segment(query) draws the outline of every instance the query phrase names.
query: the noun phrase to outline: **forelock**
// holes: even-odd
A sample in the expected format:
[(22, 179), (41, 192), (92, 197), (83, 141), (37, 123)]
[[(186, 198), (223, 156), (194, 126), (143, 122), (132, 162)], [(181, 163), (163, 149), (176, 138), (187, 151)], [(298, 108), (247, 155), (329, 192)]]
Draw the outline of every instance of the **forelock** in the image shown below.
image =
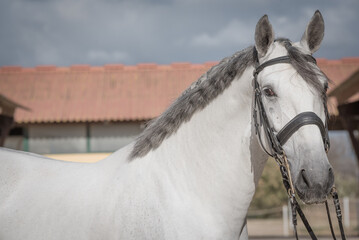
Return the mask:
[[(291, 40), (284, 38), (279, 38), (274, 41), (281, 43), (286, 49), (288, 55), (290, 58), (291, 64), (297, 72), (303, 79), (305, 81), (317, 91), (318, 91), (325, 102), (326, 102), (326, 92), (328, 87), (329, 79), (318, 67), (311, 56), (302, 52), (298, 47), (293, 46)], [(324, 84), (320, 79), (320, 78), (324, 79)]]

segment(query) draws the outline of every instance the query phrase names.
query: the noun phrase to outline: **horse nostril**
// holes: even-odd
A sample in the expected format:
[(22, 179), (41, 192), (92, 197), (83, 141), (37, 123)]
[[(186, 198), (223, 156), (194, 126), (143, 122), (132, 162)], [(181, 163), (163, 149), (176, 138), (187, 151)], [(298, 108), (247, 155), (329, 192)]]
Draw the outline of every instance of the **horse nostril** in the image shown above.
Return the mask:
[(309, 187), (307, 188), (311, 188), (311, 185), (307, 175), (304, 168), (303, 170), (302, 168), (301, 173), (301, 175), (304, 181), (304, 183)]

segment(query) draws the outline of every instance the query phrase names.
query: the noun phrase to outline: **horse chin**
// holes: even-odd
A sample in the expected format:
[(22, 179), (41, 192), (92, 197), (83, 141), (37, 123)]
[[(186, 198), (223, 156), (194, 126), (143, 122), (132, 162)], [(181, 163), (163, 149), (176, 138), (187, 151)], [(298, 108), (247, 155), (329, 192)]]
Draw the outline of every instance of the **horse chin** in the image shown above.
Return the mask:
[(295, 189), (298, 196), (301, 200), (304, 203), (309, 205), (313, 204), (317, 204), (324, 203), (327, 199), (327, 197), (328, 193), (324, 194), (320, 194), (316, 189), (307, 189), (305, 192), (301, 192), (296, 186)]

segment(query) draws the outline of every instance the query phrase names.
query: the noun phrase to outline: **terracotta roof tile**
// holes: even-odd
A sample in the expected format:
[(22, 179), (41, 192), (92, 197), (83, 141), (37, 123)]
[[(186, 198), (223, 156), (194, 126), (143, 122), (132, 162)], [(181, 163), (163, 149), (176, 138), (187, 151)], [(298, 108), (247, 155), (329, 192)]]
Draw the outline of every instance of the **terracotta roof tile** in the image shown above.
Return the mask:
[(22, 68), (21, 66), (4, 66), (2, 67), (1, 68), (1, 72), (19, 72), (23, 69)]
[(78, 71), (83, 72), (88, 71), (92, 68), (91, 67), (90, 65), (72, 65), (70, 68), (71, 71)]
[[(219, 62), (209, 62), (202, 64), (192, 64), (186, 63), (175, 63), (168, 65), (158, 65), (154, 63), (139, 64), (135, 66), (127, 66), (120, 64), (110, 64), (103, 66), (75, 65), (68, 67), (58, 67), (50, 65), (38, 66), (34, 68), (23, 68), (19, 66), (5, 66), (0, 68), (0, 93), (12, 100), (31, 109), (31, 111), (18, 109), (15, 114), (15, 122), (20, 123), (62, 122), (111, 121), (144, 120), (156, 117), (168, 107), (192, 82), (196, 80), (207, 70)], [(333, 82), (330, 88), (334, 88), (359, 69), (359, 58), (347, 58), (338, 60), (318, 59), (318, 64)]]
[(124, 65), (122, 64), (108, 64), (104, 66), (105, 70), (110, 71), (124, 70)]
[(42, 66), (37, 66), (35, 69), (38, 71), (56, 71), (57, 69), (57, 67), (53, 65), (40, 65)]
[(332, 82), (329, 86), (329, 88), (328, 92), (331, 92), (335, 87), (340, 85), (343, 82), (350, 76), (359, 69), (359, 59), (358, 57), (354, 58), (355, 57), (351, 58), (345, 58), (338, 60), (336, 60), (318, 59), (318, 64), (319, 66)]

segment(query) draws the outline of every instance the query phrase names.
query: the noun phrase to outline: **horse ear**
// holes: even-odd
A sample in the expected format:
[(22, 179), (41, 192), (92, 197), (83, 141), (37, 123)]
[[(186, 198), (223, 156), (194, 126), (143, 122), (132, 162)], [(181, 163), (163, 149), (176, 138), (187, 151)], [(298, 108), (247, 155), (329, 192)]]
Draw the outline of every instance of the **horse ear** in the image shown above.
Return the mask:
[(305, 47), (312, 53), (316, 52), (320, 47), (320, 45), (324, 36), (324, 20), (319, 10), (317, 10), (314, 14), (309, 23), (303, 35), (301, 40), (301, 44)]
[(274, 33), (272, 27), (272, 26), (269, 21), (267, 15), (264, 15), (258, 22), (256, 26), (255, 35), (255, 44), (259, 57), (264, 57), (268, 50), (269, 46), (273, 43), (274, 39)]

